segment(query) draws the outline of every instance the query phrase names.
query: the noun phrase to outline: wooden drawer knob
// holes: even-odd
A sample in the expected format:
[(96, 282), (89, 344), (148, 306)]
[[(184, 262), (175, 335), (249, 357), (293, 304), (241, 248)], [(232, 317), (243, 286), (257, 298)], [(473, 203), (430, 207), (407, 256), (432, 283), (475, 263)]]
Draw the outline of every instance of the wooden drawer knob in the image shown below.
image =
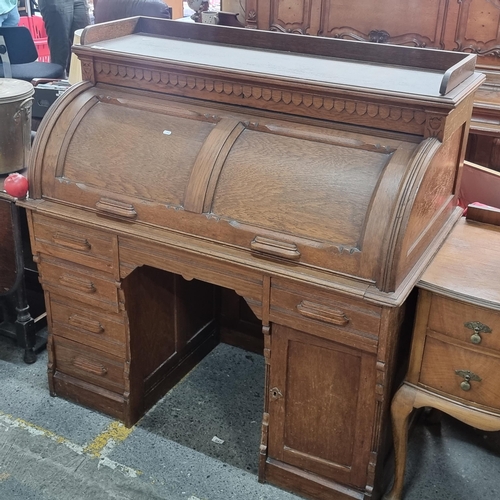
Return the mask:
[(107, 374), (107, 368), (100, 364), (85, 358), (78, 357), (73, 359), (73, 365), (77, 368), (81, 369), (85, 371), (99, 376), (103, 376)]
[(349, 323), (349, 319), (343, 311), (339, 309), (330, 307), (304, 300), (299, 304), (297, 306), (297, 310), (302, 316), (339, 326), (344, 326)]
[(120, 219), (132, 220), (137, 217), (137, 212), (132, 204), (125, 203), (115, 200), (105, 198), (101, 198), (96, 204), (96, 209), (98, 214), (104, 216)]
[(95, 293), (96, 289), (94, 285), (91, 281), (84, 280), (70, 275), (62, 275), (59, 279), (60, 284), (72, 289), (87, 293)]
[(272, 240), (261, 236), (256, 236), (250, 244), (251, 250), (259, 254), (272, 257), (278, 257), (294, 261), (299, 260), (301, 255), (296, 245), (294, 244), (276, 240)]
[(70, 316), (68, 320), (69, 324), (75, 327), (80, 328), (94, 334), (100, 334), (104, 333), (104, 328), (100, 322), (96, 320), (92, 320), (88, 318), (75, 314)]
[(58, 245), (69, 249), (83, 251), (87, 252), (91, 250), (91, 245), (86, 238), (64, 233), (58, 232), (52, 237), (54, 243), (58, 244)]

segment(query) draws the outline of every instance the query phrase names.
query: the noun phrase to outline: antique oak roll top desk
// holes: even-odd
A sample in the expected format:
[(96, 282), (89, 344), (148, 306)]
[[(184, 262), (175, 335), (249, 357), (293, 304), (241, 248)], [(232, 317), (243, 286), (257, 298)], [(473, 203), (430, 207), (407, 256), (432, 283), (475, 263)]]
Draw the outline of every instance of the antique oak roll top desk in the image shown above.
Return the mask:
[(234, 290), (255, 315), (262, 331), (266, 390), (260, 452), (260, 478), (313, 498), (367, 498), (376, 497), (397, 360), (396, 351), (407, 298), (420, 274), (461, 213), (456, 198), (474, 93), (484, 78), (474, 71), (475, 55), (370, 44), (142, 18), (134, 18), (86, 28), (77, 51), (85, 81), (68, 90), (46, 116), (36, 136), (30, 167), (30, 198), (26, 202), (34, 252), (46, 298), (50, 331), (48, 372), (51, 392), (121, 419), (130, 427), (219, 341), (221, 290)]

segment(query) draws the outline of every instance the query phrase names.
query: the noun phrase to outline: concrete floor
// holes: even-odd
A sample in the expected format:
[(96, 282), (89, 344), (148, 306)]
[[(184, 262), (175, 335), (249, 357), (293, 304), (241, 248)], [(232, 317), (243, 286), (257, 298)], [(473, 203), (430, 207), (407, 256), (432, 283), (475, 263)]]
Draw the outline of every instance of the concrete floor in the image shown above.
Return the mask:
[[(113, 419), (49, 395), (46, 374), (47, 353), (43, 351), (34, 365), (24, 365), (20, 351), (7, 339), (0, 338), (0, 500), (157, 500), (298, 500), (297, 496), (257, 481), (258, 451), (263, 394), (263, 357), (221, 344), (154, 407), (133, 429), (126, 429)], [(500, 499), (500, 434), (479, 432), (444, 415), (440, 425), (425, 425), (419, 420), (411, 435), (404, 496), (405, 500), (459, 500)], [(214, 436), (225, 442), (213, 442)]]

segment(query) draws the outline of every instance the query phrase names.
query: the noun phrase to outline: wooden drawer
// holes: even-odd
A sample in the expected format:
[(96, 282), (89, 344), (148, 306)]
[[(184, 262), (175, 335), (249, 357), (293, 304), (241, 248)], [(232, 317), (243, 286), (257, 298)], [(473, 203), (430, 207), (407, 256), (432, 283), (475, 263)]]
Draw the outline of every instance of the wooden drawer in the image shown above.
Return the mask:
[(47, 260), (43, 255), (38, 262), (41, 282), (45, 290), (49, 291), (58, 295), (67, 297), (85, 304), (98, 307), (115, 312), (119, 312), (118, 305), (119, 298), (118, 293), (117, 283), (109, 277), (96, 271), (64, 261)]
[(89, 407), (123, 421), (127, 419), (127, 402), (123, 394), (119, 394), (88, 383), (60, 372), (54, 374), (53, 382), (55, 394), (60, 397), (65, 398), (84, 406)]
[(124, 363), (122, 360), (106, 355), (101, 351), (83, 345), (57, 336), (53, 336), (53, 340), (55, 357), (55, 368), (56, 372), (64, 373), (77, 379), (85, 381), (105, 389), (115, 392), (123, 392), (124, 388)]
[[(445, 393), (451, 397), (457, 397), (473, 403), (500, 409), (500, 356), (488, 355), (483, 354), (479, 349), (463, 347), (448, 343), (442, 340), (428, 336), (425, 345), (420, 380), (421, 384)], [(471, 372), (481, 379), (479, 380), (472, 379), (469, 390), (463, 390), (460, 385), (466, 379), (456, 371)]]
[(114, 258), (115, 238), (112, 234), (68, 223), (36, 214), (34, 214), (34, 229), (35, 251), (97, 269), (106, 272), (112, 272)]
[[(468, 343), (472, 345), (478, 345), (482, 347), (500, 351), (500, 312), (491, 310), (470, 304), (445, 298), (441, 296), (433, 294), (431, 304), (428, 322), (428, 328), (433, 331), (441, 333), (445, 335)], [(475, 333), (474, 328), (479, 330)]]
[(272, 280), (270, 317), (271, 321), (321, 337), (360, 347), (362, 345), (369, 351), (376, 349), (380, 324), (381, 308), (364, 303), (342, 295), (316, 289), (306, 286), (297, 287), (284, 280)]
[(118, 357), (122, 359), (126, 359), (126, 327), (123, 314), (116, 314), (108, 313), (96, 308), (80, 308), (72, 301), (68, 301), (65, 297), (50, 294), (50, 314), (53, 334), (87, 345)]

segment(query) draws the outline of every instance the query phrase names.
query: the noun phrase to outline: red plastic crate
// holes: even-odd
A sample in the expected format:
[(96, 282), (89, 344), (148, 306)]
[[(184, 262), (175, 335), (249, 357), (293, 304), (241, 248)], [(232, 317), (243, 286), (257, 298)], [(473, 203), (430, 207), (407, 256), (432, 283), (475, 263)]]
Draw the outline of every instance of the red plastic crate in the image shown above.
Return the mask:
[(50, 62), (50, 53), (48, 45), (48, 40), (43, 19), (41, 16), (22, 16), (18, 25), (27, 27), (32, 35), (38, 54), (38, 61), (46, 62)]

